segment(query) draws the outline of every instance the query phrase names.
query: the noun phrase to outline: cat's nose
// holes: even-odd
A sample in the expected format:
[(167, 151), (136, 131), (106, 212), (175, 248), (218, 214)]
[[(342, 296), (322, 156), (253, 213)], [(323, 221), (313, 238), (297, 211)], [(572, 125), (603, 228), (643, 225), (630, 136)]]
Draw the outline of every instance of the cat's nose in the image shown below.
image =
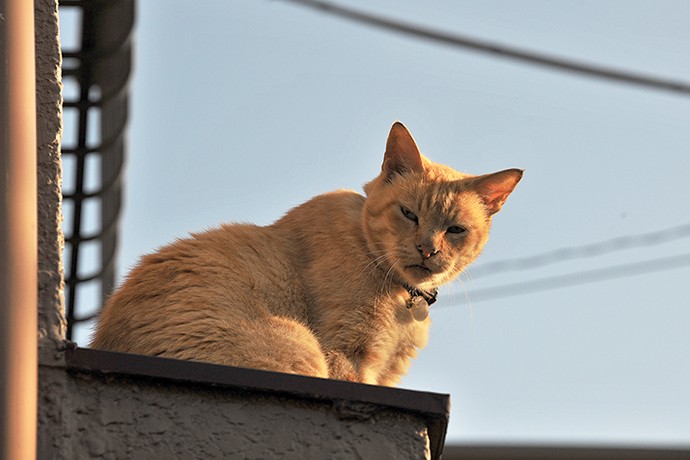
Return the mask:
[(434, 245), (423, 244), (419, 244), (418, 243), (417, 248), (424, 259), (427, 259), (439, 252), (439, 249), (433, 246)]

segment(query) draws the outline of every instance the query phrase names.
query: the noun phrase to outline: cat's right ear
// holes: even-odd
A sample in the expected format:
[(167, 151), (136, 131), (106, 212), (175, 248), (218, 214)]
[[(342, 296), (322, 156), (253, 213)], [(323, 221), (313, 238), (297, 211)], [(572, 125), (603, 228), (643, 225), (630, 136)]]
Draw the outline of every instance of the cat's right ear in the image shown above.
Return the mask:
[(406, 127), (397, 120), (391, 128), (388, 138), (382, 168), (382, 172), (386, 180), (390, 180), (395, 174), (402, 175), (409, 172), (423, 171), (423, 164), (421, 154), (417, 145), (414, 139)]

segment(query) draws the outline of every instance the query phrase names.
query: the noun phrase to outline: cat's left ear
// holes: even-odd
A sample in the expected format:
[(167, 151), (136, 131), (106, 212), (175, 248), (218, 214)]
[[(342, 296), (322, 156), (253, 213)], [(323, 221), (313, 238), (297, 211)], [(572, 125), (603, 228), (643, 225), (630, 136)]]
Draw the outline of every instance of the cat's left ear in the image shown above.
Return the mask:
[(510, 169), (478, 177), (474, 179), (474, 187), (477, 192), (484, 201), (489, 215), (492, 215), (498, 212), (523, 175), (523, 170), (517, 169)]
[(423, 171), (423, 164), (421, 154), (417, 145), (414, 139), (406, 127), (398, 121), (393, 124), (388, 137), (382, 170), (384, 176), (388, 181), (395, 174), (403, 175), (408, 172)]

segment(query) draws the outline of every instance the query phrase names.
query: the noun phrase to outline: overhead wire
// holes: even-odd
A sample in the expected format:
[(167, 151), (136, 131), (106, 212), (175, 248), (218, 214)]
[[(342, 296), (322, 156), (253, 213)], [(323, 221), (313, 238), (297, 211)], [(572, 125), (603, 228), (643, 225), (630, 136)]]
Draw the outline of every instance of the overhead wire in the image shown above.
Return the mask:
[[(566, 247), (528, 257), (495, 261), (472, 268), (472, 280), (503, 272), (538, 268), (552, 264), (576, 259), (598, 257), (615, 251), (654, 246), (690, 237), (690, 224), (684, 224), (657, 231), (623, 236), (586, 245)], [(522, 282), (505, 284), (472, 291), (471, 303), (564, 288), (585, 284), (608, 281), (615, 279), (654, 273), (654, 272), (682, 268), (690, 266), (690, 253), (676, 256), (660, 258), (555, 276), (540, 278)]]
[(477, 265), (472, 268), (472, 278), (476, 279), (495, 274), (511, 271), (519, 271), (538, 268), (552, 264), (578, 259), (598, 257), (617, 251), (654, 246), (690, 237), (690, 223), (667, 228), (657, 231), (623, 236), (584, 245), (565, 247), (526, 257), (498, 260)]
[[(504, 284), (496, 286), (469, 291), (466, 302), (473, 303), (504, 298), (572, 287), (585, 284), (589, 284), (670, 270), (690, 267), (690, 252), (678, 255), (658, 258), (632, 263), (616, 265), (598, 269), (581, 271), (563, 275), (551, 276), (523, 282)], [(455, 302), (451, 304), (440, 304), (445, 307), (450, 307), (459, 303)]]
[(576, 73), (593, 77), (641, 86), (654, 89), (678, 93), (684, 96), (690, 96), (690, 82), (664, 77), (622, 70), (598, 64), (588, 63), (504, 45), (494, 42), (464, 35), (436, 30), (372, 14), (320, 0), (282, 0), (287, 2), (304, 6), (353, 21), (382, 29), (428, 40), (456, 47), (464, 48), (498, 57), (519, 61), (568, 72)]

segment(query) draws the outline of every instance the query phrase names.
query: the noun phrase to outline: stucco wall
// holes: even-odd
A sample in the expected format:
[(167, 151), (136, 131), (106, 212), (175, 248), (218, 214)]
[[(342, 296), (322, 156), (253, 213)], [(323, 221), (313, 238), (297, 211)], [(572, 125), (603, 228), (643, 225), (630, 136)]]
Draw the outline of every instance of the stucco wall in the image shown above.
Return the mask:
[(39, 436), (39, 458), (87, 459), (92, 458), (117, 459), (201, 459), (224, 458), (253, 459), (417, 459), (430, 458), (426, 422), (421, 417), (366, 404), (354, 415), (349, 411), (345, 417), (329, 403), (261, 394), (240, 390), (121, 376), (75, 373), (67, 373), (58, 368), (42, 368), (40, 383), (41, 405), (50, 409), (42, 411), (39, 421), (42, 428), (51, 427), (51, 436)]
[(54, 358), (53, 351), (64, 338), (65, 330), (63, 299), (62, 252), (64, 243), (61, 228), (61, 185), (62, 175), (60, 159), (60, 147), (62, 131), (61, 60), (58, 26), (58, 7), (57, 0), (34, 0), (36, 50), (37, 155), (38, 205), (38, 295), (39, 317), (38, 322), (39, 356), (43, 363)]

